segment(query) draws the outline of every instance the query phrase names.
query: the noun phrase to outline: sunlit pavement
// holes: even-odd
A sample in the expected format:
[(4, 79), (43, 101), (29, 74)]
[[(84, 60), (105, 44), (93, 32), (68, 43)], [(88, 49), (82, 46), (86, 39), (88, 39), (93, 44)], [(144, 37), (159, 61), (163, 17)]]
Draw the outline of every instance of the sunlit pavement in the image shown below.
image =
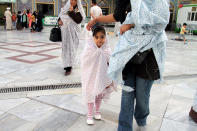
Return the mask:
[[(117, 128), (118, 116), (120, 108), (121, 93), (121, 89), (111, 95), (113, 96), (108, 103), (103, 103), (102, 110), (103, 117), (102, 121), (96, 121), (95, 126), (86, 126), (86, 109), (82, 102), (80, 91), (80, 88), (72, 89), (53, 90), (22, 92), (4, 93), (0, 93), (0, 131), (25, 131), (38, 130), (43, 131), (47, 130), (60, 131), (115, 131)], [(76, 83), (80, 83), (80, 54), (84, 47), (89, 34), (84, 31), (81, 35), (79, 48), (76, 59), (76, 63), (73, 71), (70, 76), (64, 76), (64, 72), (61, 60), (61, 43), (49, 41), (50, 28), (46, 27), (42, 33), (30, 33), (29, 30), (19, 31), (0, 31), (0, 89), (15, 87), (31, 87), (37, 85), (56, 85)], [(188, 42), (187, 46), (180, 41), (170, 40), (177, 36), (177, 34), (171, 33), (167, 33), (169, 39), (167, 43), (167, 53), (165, 67), (164, 80), (161, 84), (156, 83), (152, 89), (150, 103), (150, 114), (147, 121), (148, 125), (148, 131), (193, 131), (197, 130), (197, 125), (188, 116), (193, 100), (194, 95), (197, 88), (197, 36), (187, 36)], [(108, 39), (111, 46), (113, 48), (119, 39), (112, 34), (114, 33), (109, 33)], [(134, 121), (134, 129), (137, 130), (137, 126)]]

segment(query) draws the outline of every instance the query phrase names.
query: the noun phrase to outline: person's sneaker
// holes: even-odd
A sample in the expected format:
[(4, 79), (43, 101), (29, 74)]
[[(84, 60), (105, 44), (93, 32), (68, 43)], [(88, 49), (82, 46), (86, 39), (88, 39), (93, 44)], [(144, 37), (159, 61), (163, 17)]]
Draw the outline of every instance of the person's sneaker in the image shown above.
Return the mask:
[(94, 118), (94, 119), (99, 120), (101, 120), (101, 114), (99, 113), (95, 113)]
[(94, 122), (93, 118), (87, 118), (87, 124), (89, 125), (93, 125), (94, 123)]

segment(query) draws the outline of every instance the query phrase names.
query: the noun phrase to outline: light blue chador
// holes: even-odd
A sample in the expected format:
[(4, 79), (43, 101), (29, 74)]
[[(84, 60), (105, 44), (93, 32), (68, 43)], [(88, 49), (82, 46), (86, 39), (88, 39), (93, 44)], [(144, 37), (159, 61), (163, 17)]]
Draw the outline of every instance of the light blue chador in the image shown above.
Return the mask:
[(113, 80), (118, 84), (123, 84), (122, 76), (122, 72), (124, 68), (127, 63), (138, 51), (142, 52), (151, 48), (152, 48), (158, 65), (159, 66), (160, 76), (160, 80), (162, 80), (162, 75), (164, 68), (164, 63), (166, 51), (166, 45), (167, 37), (165, 31), (165, 29), (169, 21), (169, 15), (170, 17), (169, 8), (169, 1), (167, 0), (130, 0), (131, 4), (132, 10), (127, 16), (125, 22), (122, 24), (135, 24), (135, 27), (121, 35), (118, 43), (115, 48), (111, 58), (110, 59), (108, 74), (112, 80)]

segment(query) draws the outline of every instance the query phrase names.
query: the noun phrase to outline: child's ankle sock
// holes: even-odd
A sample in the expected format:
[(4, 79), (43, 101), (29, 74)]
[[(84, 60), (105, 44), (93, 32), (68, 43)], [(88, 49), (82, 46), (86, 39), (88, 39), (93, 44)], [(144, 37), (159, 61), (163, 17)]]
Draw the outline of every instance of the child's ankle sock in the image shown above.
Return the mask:
[(100, 96), (97, 96), (95, 101), (96, 113), (100, 113), (100, 108), (102, 101), (102, 95), (98, 95)]
[(93, 111), (94, 103), (88, 103), (88, 112), (87, 117), (89, 118), (93, 118)]

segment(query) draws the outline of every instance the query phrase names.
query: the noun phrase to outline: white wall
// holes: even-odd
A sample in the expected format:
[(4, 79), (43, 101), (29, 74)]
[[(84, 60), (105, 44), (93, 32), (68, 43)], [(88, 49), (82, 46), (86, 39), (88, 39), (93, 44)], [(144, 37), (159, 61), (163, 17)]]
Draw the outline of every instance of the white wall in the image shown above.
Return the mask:
[(188, 12), (191, 12), (192, 8), (193, 7), (183, 7), (179, 9), (177, 19), (177, 23), (182, 25), (183, 23), (192, 24), (197, 24), (197, 21), (188, 21), (187, 22)]

